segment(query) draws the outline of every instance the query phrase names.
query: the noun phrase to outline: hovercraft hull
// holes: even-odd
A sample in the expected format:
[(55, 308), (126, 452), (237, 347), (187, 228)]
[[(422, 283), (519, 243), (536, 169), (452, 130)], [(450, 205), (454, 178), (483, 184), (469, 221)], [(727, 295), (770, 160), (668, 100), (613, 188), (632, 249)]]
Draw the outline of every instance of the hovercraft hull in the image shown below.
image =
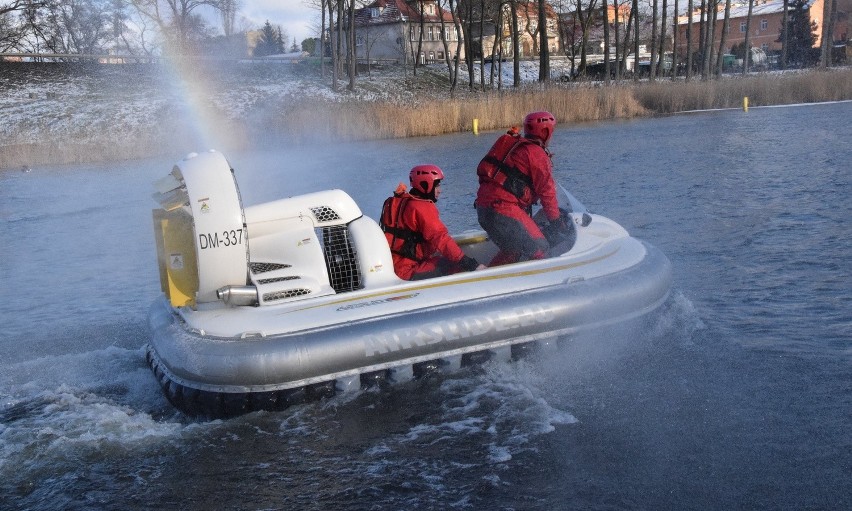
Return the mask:
[[(231, 166), (220, 153), (190, 154), (154, 185), (161, 208), (153, 211), (162, 297), (151, 306), (148, 321), (152, 339), (146, 347), (147, 360), (171, 404), (188, 414), (222, 417), (258, 410), (279, 410), (298, 402), (389, 380), (398, 381), (415, 378), (439, 366), (456, 367), (469, 360), (493, 356), (508, 359), (533, 344), (633, 320), (655, 310), (668, 296), (672, 278), (671, 263), (657, 248), (631, 237), (621, 226), (606, 217), (589, 214), (566, 190), (560, 202), (570, 229), (565, 237), (551, 239), (551, 257), (418, 281), (403, 281), (394, 274), (391, 253), (382, 230), (341, 190), (324, 191), (243, 207)], [(465, 233), (455, 238), (468, 256), (489, 262), (498, 250), (482, 231)]]
[[(625, 270), (592, 279), (577, 279), (519, 292), (485, 296), (416, 309), (417, 295), (433, 290), (436, 282), (426, 281), (379, 296), (366, 297), (343, 306), (328, 307), (329, 324), (277, 334), (229, 338), (207, 335), (199, 329), (188, 327), (181, 315), (162, 299), (154, 303), (148, 319), (153, 338), (147, 348), (147, 357), (171, 403), (187, 413), (223, 417), (260, 409), (279, 410), (313, 396), (328, 396), (340, 391), (372, 384), (376, 380), (403, 380), (419, 376), (427, 368), (460, 363), (462, 358), (474, 354), (510, 358), (513, 348), (535, 341), (547, 340), (635, 320), (653, 311), (667, 299), (671, 283), (671, 264), (658, 249), (643, 243), (646, 253), (641, 262)], [(334, 311), (349, 306), (361, 311), (361, 319), (334, 322)], [(380, 316), (366, 313), (370, 308), (406, 302), (404, 308)], [(449, 288), (475, 285), (476, 273), (457, 283), (446, 284)], [(442, 293), (454, 293), (452, 289), (442, 289)]]

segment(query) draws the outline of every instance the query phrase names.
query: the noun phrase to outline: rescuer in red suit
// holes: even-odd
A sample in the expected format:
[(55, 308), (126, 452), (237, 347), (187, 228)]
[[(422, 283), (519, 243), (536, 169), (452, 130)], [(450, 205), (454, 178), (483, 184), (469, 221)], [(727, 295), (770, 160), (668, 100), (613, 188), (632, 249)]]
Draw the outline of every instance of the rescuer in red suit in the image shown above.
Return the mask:
[(541, 259), (546, 257), (550, 245), (542, 231), (531, 217), (532, 205), (540, 201), (545, 215), (550, 223), (549, 228), (559, 232), (568, 232), (567, 218), (559, 210), (552, 170), (551, 153), (546, 149), (556, 126), (555, 118), (547, 111), (529, 113), (525, 118), (523, 136), (514, 128), (499, 138), (479, 164), (477, 170), (480, 184), (475, 202), (479, 223), (500, 250), (490, 262), (489, 266), (518, 262), (522, 257), (528, 259)]
[(466, 255), (450, 235), (446, 227), (440, 219), (436, 203), (441, 192), (441, 181), (444, 177), (442, 170), (434, 165), (419, 165), (412, 168), (409, 175), (411, 186), (410, 192), (406, 192), (405, 185), (401, 183), (393, 195), (386, 200), (383, 206), (380, 222), (391, 250), (395, 273), (401, 278), (407, 280), (416, 280), (465, 271), (470, 271), (486, 268), (474, 259)]

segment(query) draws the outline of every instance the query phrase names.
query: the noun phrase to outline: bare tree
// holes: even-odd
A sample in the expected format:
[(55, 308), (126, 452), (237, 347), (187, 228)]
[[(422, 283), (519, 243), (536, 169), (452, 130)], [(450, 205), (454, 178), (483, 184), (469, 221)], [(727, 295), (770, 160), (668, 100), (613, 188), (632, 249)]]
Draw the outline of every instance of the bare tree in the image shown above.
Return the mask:
[(520, 78), (520, 33), (518, 23), (519, 22), (518, 18), (516, 1), (510, 1), (511, 23), (511, 33), (513, 48), (513, 87), (520, 87), (521, 83)]
[(349, 82), (347, 88), (350, 92), (355, 90), (357, 66), (355, 18), (354, 14), (355, 8), (355, 0), (349, 0), (348, 10), (347, 53), (348, 68)]
[(744, 43), (744, 51), (743, 74), (747, 74), (749, 71), (751, 56), (750, 31), (751, 20), (753, 11), (754, 0), (749, 0), (748, 10), (746, 24), (746, 33)]
[(658, 20), (658, 0), (652, 0), (652, 21), (651, 44), (651, 53), (649, 71), (649, 81), (654, 81), (656, 74), (656, 66), (655, 64), (657, 56), (657, 44)]
[(168, 50), (179, 54), (185, 54), (191, 52), (190, 43), (192, 39), (203, 33), (205, 29), (205, 24), (201, 18), (195, 11), (200, 7), (205, 6), (216, 7), (219, 0), (130, 0), (131, 3), (140, 14), (156, 23), (166, 39)]
[(416, 51), (413, 45), (412, 47), (413, 59), (413, 74), (416, 75), (421, 53), (422, 53), (423, 38), (423, 34), (425, 30), (425, 22), (423, 14), (423, 10), (424, 0), (417, 0), (413, 1), (409, 0), (409, 2), (415, 11), (419, 13), (418, 26), (417, 42)]
[(789, 14), (789, 0), (783, 0), (782, 30), (781, 39), (782, 44), (781, 65), (781, 69), (786, 69), (787, 65), (789, 34), (789, 22), (788, 18)]
[[(661, 76), (665, 74), (665, 61), (666, 39), (667, 35), (666, 31), (667, 25), (667, 21), (668, 5), (667, 0), (662, 0), (662, 4), (661, 15), (662, 17), (660, 25), (659, 50), (658, 55), (659, 59), (656, 66), (657, 70), (657, 74)], [(677, 5), (675, 5), (675, 14), (677, 11)]]
[(677, 14), (679, 11), (679, 0), (674, 0), (674, 13), (675, 13), (673, 17), (674, 21), (673, 40), (672, 65), (672, 80), (677, 80), (679, 62), (678, 61), (678, 47), (679, 31), (677, 27)]
[(216, 7), (220, 14), (223, 32), (226, 37), (232, 36), (235, 32), (235, 24), (236, 16), (240, 8), (240, 0), (218, 0)]
[(702, 78), (707, 79), (709, 78), (714, 46), (715, 36), (715, 28), (718, 9), (716, 8), (718, 0), (709, 0), (706, 4), (708, 10), (706, 14), (707, 27), (705, 31), (705, 40), (703, 44), (702, 73)]
[[(725, 47), (727, 40), (727, 34), (729, 30), (731, 0), (726, 0), (724, 13), (722, 33), (720, 39), (718, 54), (716, 73), (717, 76), (721, 76), (723, 70)], [(747, 32), (748, 30), (748, 23), (747, 25)]]
[(832, 62), (833, 35), (833, 30), (837, 17), (837, 0), (824, 0), (821, 47), (821, 52), (820, 67), (824, 69), (830, 67)]
[(0, 3), (0, 51), (19, 50), (25, 49), (27, 36), (31, 34), (29, 23), (22, 21), (27, 19), (27, 14), (31, 14), (45, 7), (50, 2), (44, 1), (22, 0), (7, 0)]
[(603, 0), (603, 4), (604, 18), (603, 22), (604, 28), (604, 64), (605, 84), (609, 85), (610, 81), (610, 54), (609, 17), (608, 0)]
[(438, 1), (438, 9), (441, 26), (441, 38), (444, 49), (445, 60), (448, 70), (451, 94), (457, 86), (457, 78), (461, 43), (458, 37), (451, 38), (456, 41), (456, 47), (453, 52), (456, 58), (451, 59), (450, 54), (448, 28), (445, 23), (444, 14), (446, 12), (452, 13), (453, 21), (452, 29), (456, 35), (460, 33), (459, 21), (455, 13), (455, 5), (454, 0), (446, 0), (447, 4), (445, 10), (443, 1)]
[(538, 0), (538, 29), (540, 37), (539, 52), (539, 81), (542, 82), (549, 80), (550, 76), (550, 69), (549, 46), (547, 29), (546, 0)]
[(634, 46), (634, 57), (633, 80), (638, 82), (638, 74), (639, 42), (638, 5), (638, 0), (632, 0), (632, 17), (634, 25), (634, 40), (633, 38)]
[(106, 52), (106, 46), (111, 38), (111, 34), (109, 22), (111, 15), (109, 2), (92, 0), (72, 0), (53, 4), (49, 7), (48, 26), (51, 35), (50, 40), (55, 44), (53, 50), (60, 53), (81, 54), (98, 54)]
[[(580, 73), (584, 73), (587, 65), (587, 50), (590, 28), (593, 24), (597, 5), (597, 0), (588, 0), (587, 9), (584, 13), (582, 0), (576, 0), (576, 13), (579, 20), (582, 33), (579, 49), (580, 49), (580, 62), (578, 70)], [(604, 25), (608, 24), (605, 18)]]
[(688, 0), (688, 22), (686, 31), (687, 45), (687, 54), (686, 73), (685, 80), (689, 81), (692, 75), (693, 59), (692, 27), (693, 23), (693, 13), (694, 7), (693, 0)]

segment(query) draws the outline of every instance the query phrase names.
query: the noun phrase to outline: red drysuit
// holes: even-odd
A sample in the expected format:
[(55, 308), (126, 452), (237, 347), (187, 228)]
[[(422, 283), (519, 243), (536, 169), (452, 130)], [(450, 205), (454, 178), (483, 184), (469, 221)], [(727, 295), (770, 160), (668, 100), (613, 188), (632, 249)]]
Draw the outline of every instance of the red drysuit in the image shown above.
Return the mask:
[(431, 200), (415, 197), (406, 192), (396, 193), (385, 201), (382, 211), (381, 224), (391, 250), (395, 273), (402, 279), (411, 280), (455, 273), (462, 270), (473, 271), (479, 263), (465, 254), (448, 232), (447, 228), (440, 219), (437, 207)]
[(549, 245), (543, 234), (530, 215), (532, 205), (540, 201), (547, 219), (552, 222), (560, 221), (560, 214), (552, 172), (552, 164), (549, 152), (536, 140), (522, 137), (513, 129), (499, 138), (477, 168), (480, 184), (475, 202), (480, 224), (501, 250), (488, 266), (517, 262), (522, 257), (537, 259), (545, 257)]

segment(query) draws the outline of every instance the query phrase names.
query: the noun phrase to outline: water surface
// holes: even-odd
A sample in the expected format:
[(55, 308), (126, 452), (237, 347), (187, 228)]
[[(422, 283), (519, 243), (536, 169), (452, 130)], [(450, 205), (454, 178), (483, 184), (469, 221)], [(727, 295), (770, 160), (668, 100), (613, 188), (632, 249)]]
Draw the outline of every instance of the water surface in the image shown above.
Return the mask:
[[(0, 173), (0, 234), (5, 250), (0, 269), (0, 325), (0, 509), (540, 509), (850, 509), (852, 462), (852, 301), (850, 244), (852, 103), (690, 114), (656, 119), (559, 127), (553, 142), (557, 178), (593, 211), (614, 218), (633, 234), (660, 247), (674, 263), (673, 296), (647, 329), (566, 344), (545, 358), (471, 368), (439, 378), (354, 394), (277, 413), (257, 413), (225, 421), (194, 421), (175, 412), (164, 399), (144, 360), (145, 315), (159, 288), (153, 241), (151, 182), (168, 173), (175, 158)], [(448, 175), (439, 209), (452, 231), (474, 228), (475, 166), (497, 133), (347, 144), (325, 148), (287, 147), (230, 155), (246, 204), (332, 187), (345, 189), (375, 219), (384, 199), (415, 163), (437, 162)]]

